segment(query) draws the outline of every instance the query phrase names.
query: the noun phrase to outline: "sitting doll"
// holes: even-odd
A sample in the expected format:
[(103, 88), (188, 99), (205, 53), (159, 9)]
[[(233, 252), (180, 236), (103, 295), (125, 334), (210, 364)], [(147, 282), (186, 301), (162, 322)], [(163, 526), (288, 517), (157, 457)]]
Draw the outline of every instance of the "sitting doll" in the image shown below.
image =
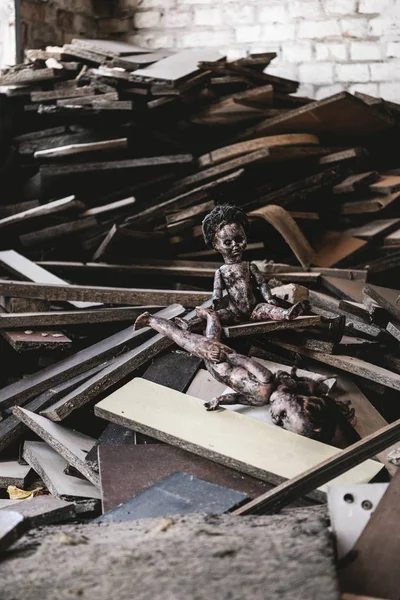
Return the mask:
[(297, 377), (295, 371), (290, 374), (279, 372), (275, 375), (264, 366), (246, 356), (238, 354), (232, 349), (220, 342), (221, 334), (221, 324), (216, 311), (200, 307), (197, 310), (198, 317), (207, 321), (206, 336), (183, 330), (171, 321), (145, 313), (139, 316), (135, 324), (135, 329), (149, 326), (172, 340), (185, 350), (203, 359), (207, 369), (214, 378), (235, 391), (215, 398), (205, 404), (206, 410), (217, 410), (220, 405), (239, 404), (251, 406), (261, 406), (271, 403), (271, 417), (275, 423), (290, 431), (316, 439), (327, 442), (333, 437), (343, 412), (350, 421), (352, 415), (347, 406), (340, 405), (326, 395), (327, 389), (322, 380), (317, 382)]
[[(226, 204), (217, 206), (203, 219), (203, 234), (206, 244), (212, 247), (223, 256), (224, 264), (215, 273), (212, 299), (213, 307), (216, 311), (220, 320), (223, 325), (236, 324), (250, 320), (292, 320), (302, 313), (302, 303), (297, 303), (289, 308), (283, 308), (279, 306), (279, 300), (272, 295), (263, 275), (255, 264), (243, 261), (242, 257), (247, 245), (247, 232), (249, 224), (246, 214), (239, 208)], [(198, 319), (186, 322), (178, 318), (174, 321), (182, 328), (192, 328), (199, 323)], [(227, 293), (227, 305), (223, 307), (222, 298), (224, 288)]]

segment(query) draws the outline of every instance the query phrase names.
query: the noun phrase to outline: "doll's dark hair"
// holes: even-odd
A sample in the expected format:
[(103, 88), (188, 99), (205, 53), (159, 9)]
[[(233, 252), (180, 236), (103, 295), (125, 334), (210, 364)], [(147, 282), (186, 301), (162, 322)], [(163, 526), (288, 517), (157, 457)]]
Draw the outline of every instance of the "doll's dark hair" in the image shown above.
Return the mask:
[(235, 206), (228, 204), (223, 204), (221, 205), (217, 205), (204, 219), (202, 223), (202, 228), (204, 240), (208, 247), (213, 247), (213, 243), (214, 237), (218, 230), (230, 223), (236, 223), (242, 226), (246, 234), (248, 233), (249, 223), (246, 213), (241, 209)]

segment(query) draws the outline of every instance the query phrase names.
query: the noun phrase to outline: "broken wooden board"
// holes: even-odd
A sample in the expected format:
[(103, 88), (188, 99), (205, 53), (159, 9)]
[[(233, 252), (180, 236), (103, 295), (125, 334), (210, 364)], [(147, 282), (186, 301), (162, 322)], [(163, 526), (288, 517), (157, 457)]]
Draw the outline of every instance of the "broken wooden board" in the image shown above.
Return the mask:
[(247, 499), (246, 495), (228, 488), (201, 480), (187, 473), (178, 471), (160, 480), (120, 505), (95, 520), (95, 523), (129, 522), (137, 519), (157, 517), (166, 517), (171, 515), (196, 513), (207, 514), (218, 514), (226, 512), (241, 504)]
[(178, 302), (186, 307), (193, 307), (206, 301), (210, 297), (210, 292), (165, 290), (134, 288), (118, 288), (98, 286), (83, 286), (63, 284), (39, 284), (28, 282), (6, 281), (0, 281), (0, 295), (7, 296), (62, 301), (78, 300), (88, 306), (87, 301), (91, 307), (95, 303), (134, 305), (142, 305), (149, 304), (165, 306)]
[(292, 501), (309, 493), (317, 487), (331, 481), (334, 476), (335, 481), (339, 481), (338, 475), (348, 475), (351, 469), (356, 465), (360, 465), (377, 453), (383, 451), (389, 446), (400, 440), (400, 419), (399, 419), (330, 457), (291, 479), (280, 484), (275, 488), (233, 512), (235, 515), (258, 514), (264, 514), (278, 510), (286, 506)]
[(10, 484), (19, 488), (23, 488), (25, 484), (30, 468), (29, 466), (19, 464), (17, 460), (0, 460), (0, 488), (7, 488)]
[(387, 387), (400, 391), (400, 375), (384, 368), (373, 364), (354, 356), (338, 355), (332, 355), (305, 348), (296, 344), (280, 341), (279, 345), (286, 349), (300, 354), (342, 370), (381, 384)]
[(396, 321), (400, 321), (400, 290), (373, 285), (367, 284), (364, 289), (365, 294), (371, 298), (386, 310)]
[(389, 600), (397, 600), (400, 587), (400, 575), (396, 558), (400, 550), (400, 537), (397, 525), (397, 513), (400, 496), (400, 471), (398, 471), (378, 504), (375, 508), (369, 520), (354, 547), (351, 560), (339, 571), (341, 587), (348, 592), (353, 592), (370, 596), (385, 598)]
[(96, 440), (75, 430), (69, 429), (61, 425), (56, 424), (45, 418), (20, 407), (15, 407), (13, 413), (26, 425), (47, 443), (67, 461), (69, 465), (74, 467), (92, 483), (97, 487), (100, 485), (98, 477), (88, 466), (85, 461), (86, 455), (93, 446)]
[(179, 448), (163, 444), (138, 444), (140, 445), (119, 446), (101, 445), (98, 450), (102, 498), (103, 513), (108, 511), (129, 499), (166, 476), (178, 471), (183, 471), (200, 479), (241, 492), (252, 499), (270, 488), (269, 484), (210, 461)]
[[(46, 204), (24, 210), (0, 219), (0, 230), (10, 229), (20, 224), (26, 224), (27, 221), (32, 221), (47, 216), (57, 215), (60, 213), (67, 212), (78, 213), (84, 211), (85, 205), (81, 202), (76, 200), (74, 196), (68, 196), (68, 197), (53, 201)], [(17, 253), (14, 251), (3, 251), (1, 254), (1, 263), (12, 268), (11, 259), (17, 260)], [(8, 258), (7, 262), (4, 260)]]
[(27, 523), (22, 515), (17, 512), (10, 509), (11, 510), (4, 510), (0, 511), (0, 552), (4, 552), (8, 548), (22, 536), (26, 531), (28, 527)]
[(265, 334), (274, 331), (299, 329), (318, 326), (321, 322), (321, 317), (317, 316), (300, 316), (293, 320), (279, 321), (250, 322), (239, 325), (228, 326), (223, 328), (224, 335), (228, 338), (232, 338), (253, 335)]
[[(28, 527), (40, 527), (68, 521), (76, 519), (76, 514), (75, 505), (71, 502), (67, 502), (51, 496), (42, 495), (23, 500), (13, 502), (12, 511), (18, 513), (26, 520)], [(10, 510), (9, 508), (0, 508), (1, 511)]]
[[(213, 412), (206, 411), (202, 401), (138, 378), (136, 378), (94, 406), (96, 415), (190, 451), (268, 482), (277, 482), (301, 472), (309, 466), (317, 464), (322, 456), (330, 457), (337, 453), (337, 449), (327, 445), (263, 423), (228, 410)], [(382, 467), (372, 461), (347, 475), (346, 480), (354, 482), (369, 481)], [(179, 414), (179, 419), (170, 417)]]
[[(0, 251), (0, 265), (13, 273), (17, 274), (23, 278), (36, 283), (37, 284), (68, 285), (65, 281), (47, 271), (14, 250)], [(80, 302), (72, 301), (71, 303), (77, 308), (89, 308), (99, 304), (96, 302)]]
[[(4, 409), (17, 404), (21, 404), (27, 400), (47, 390), (52, 386), (57, 385), (95, 366), (119, 352), (121, 348), (140, 342), (149, 338), (153, 333), (148, 327), (134, 332), (133, 327), (129, 327), (92, 345), (55, 364), (41, 370), (0, 390), (0, 408)], [(184, 311), (180, 305), (173, 305), (157, 314), (165, 318), (171, 318), (181, 315)]]
[(96, 142), (77, 144), (72, 144), (34, 152), (34, 159), (50, 159), (86, 153), (118, 150), (122, 150), (128, 147), (128, 138), (118, 138), (118, 139)]
[(64, 473), (69, 463), (63, 457), (45, 442), (25, 441), (23, 449), (23, 457), (39, 476), (43, 481), (50, 492), (54, 497), (62, 499), (79, 498), (89, 498), (100, 499), (100, 490), (91, 483), (85, 479)]
[(64, 351), (68, 349), (72, 346), (72, 340), (67, 336), (57, 331), (52, 330), (40, 331), (33, 331), (29, 329), (25, 331), (1, 331), (0, 335), (2, 336), (5, 341), (9, 343), (12, 348), (17, 352), (55, 351)]

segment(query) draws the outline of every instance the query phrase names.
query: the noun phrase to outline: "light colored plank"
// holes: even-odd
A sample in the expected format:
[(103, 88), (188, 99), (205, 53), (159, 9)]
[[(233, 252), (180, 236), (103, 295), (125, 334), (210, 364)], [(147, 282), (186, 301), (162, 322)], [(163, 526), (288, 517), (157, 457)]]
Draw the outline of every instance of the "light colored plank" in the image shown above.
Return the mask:
[(23, 457), (40, 477), (52, 495), (61, 499), (70, 497), (83, 498), (100, 499), (101, 495), (100, 490), (87, 480), (70, 475), (65, 474), (64, 470), (68, 466), (68, 462), (50, 446), (44, 442), (26, 441), (23, 450)]
[[(329, 458), (337, 454), (339, 450), (326, 444), (273, 427), (259, 421), (228, 410), (209, 412), (204, 409), (203, 402), (197, 399), (139, 378), (135, 378), (95, 406), (95, 415), (125, 426), (182, 448), (266, 481), (276, 482), (293, 477)], [(367, 461), (338, 479), (343, 482), (367, 482), (379, 472), (382, 466), (374, 461)]]
[(299, 329), (307, 327), (314, 327), (319, 325), (321, 321), (321, 316), (301, 316), (294, 319), (289, 321), (289, 320), (276, 321), (272, 320), (259, 322), (252, 322), (226, 327), (223, 328), (223, 333), (227, 338), (231, 338), (268, 333), (273, 331)]
[(24, 465), (20, 465), (17, 460), (0, 460), (0, 488), (5, 488), (9, 485), (14, 485), (21, 488), (24, 486), (25, 480), (31, 467)]
[(13, 412), (20, 420), (59, 453), (63, 456), (68, 463), (73, 466), (90, 481), (99, 488), (100, 484), (98, 475), (89, 468), (85, 461), (86, 455), (94, 445), (96, 440), (79, 432), (55, 423), (41, 416), (20, 407), (15, 407)]

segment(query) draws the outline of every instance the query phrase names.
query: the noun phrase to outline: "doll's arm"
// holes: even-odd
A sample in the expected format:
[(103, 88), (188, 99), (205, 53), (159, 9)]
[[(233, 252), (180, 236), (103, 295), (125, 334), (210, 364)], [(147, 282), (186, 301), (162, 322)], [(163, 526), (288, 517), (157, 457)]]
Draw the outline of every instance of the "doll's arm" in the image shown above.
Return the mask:
[(274, 296), (272, 295), (271, 290), (265, 279), (264, 275), (260, 271), (254, 263), (250, 263), (250, 269), (253, 275), (260, 290), (262, 296), (265, 301), (269, 303), (274, 300)]
[(223, 291), (223, 281), (220, 269), (217, 269), (215, 273), (214, 279), (212, 299), (212, 304), (214, 309), (218, 309), (220, 305), (222, 299)]

